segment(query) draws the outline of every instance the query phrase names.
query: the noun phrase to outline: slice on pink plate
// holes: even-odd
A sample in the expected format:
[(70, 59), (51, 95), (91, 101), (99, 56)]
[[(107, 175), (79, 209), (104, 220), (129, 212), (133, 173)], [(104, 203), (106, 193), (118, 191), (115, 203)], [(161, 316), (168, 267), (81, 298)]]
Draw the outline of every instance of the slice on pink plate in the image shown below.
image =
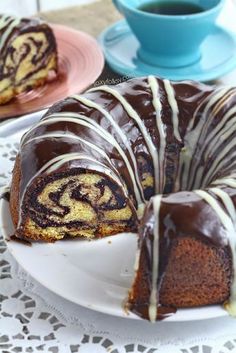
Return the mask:
[(3, 119), (22, 115), (43, 109), (48, 107), (57, 101), (62, 99), (71, 94), (80, 93), (90, 86), (100, 75), (104, 66), (104, 59), (102, 51), (94, 38), (83, 32), (77, 31), (62, 25), (51, 25), (57, 41), (58, 48), (59, 70), (57, 77), (51, 81), (42, 86), (25, 93), (20, 94), (19, 96), (7, 104), (0, 106), (0, 119)]

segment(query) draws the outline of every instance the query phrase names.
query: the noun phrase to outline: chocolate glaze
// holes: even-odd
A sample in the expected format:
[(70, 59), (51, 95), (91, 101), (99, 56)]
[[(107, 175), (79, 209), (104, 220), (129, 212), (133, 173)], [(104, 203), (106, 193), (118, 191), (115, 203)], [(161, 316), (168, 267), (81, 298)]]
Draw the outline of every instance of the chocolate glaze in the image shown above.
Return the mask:
[(0, 199), (1, 198), (8, 202), (10, 201), (10, 193), (11, 192), (8, 191), (4, 192), (4, 193), (0, 195)]
[[(170, 252), (175, 243), (180, 237), (187, 238), (189, 237), (197, 239), (207, 244), (211, 247), (226, 249), (227, 256), (231, 256), (225, 229), (212, 208), (204, 200), (200, 200), (193, 192), (179, 192), (173, 194), (163, 195), (162, 200), (159, 219), (160, 220), (159, 231), (160, 236), (159, 245), (159, 251), (160, 255), (159, 262), (159, 270), (157, 286), (159, 296), (161, 289), (162, 282), (165, 276)], [(149, 287), (151, 291), (151, 281), (153, 257), (153, 238), (154, 240), (153, 230), (155, 226), (155, 215), (153, 211), (153, 203), (149, 202), (142, 219), (139, 231), (139, 247), (141, 250), (141, 255), (148, 263), (144, 266), (147, 266), (146, 270), (149, 276)], [(145, 319), (149, 319), (148, 310), (149, 302), (143, 303), (136, 303), (131, 301), (129, 305), (131, 310), (139, 316)], [(159, 303), (157, 311), (157, 320), (162, 320), (175, 313), (177, 308), (166, 306)], [(234, 203), (236, 203), (236, 190), (226, 189), (232, 198)]]
[[(59, 144), (57, 138), (52, 138), (34, 141), (25, 145), (21, 155), (21, 163), (23, 170), (27, 170), (27, 174), (22, 181), (22, 190), (28, 182), (42, 166), (56, 155), (73, 152), (83, 152), (92, 155), (97, 159), (101, 160), (101, 156), (96, 153), (81, 143), (72, 141), (66, 137), (60, 140)], [(107, 93), (98, 91), (87, 93), (83, 96), (97, 103), (111, 114), (128, 137), (138, 164), (138, 169), (141, 176), (146, 170), (153, 171), (153, 167), (148, 149), (141, 133), (134, 121), (132, 121), (119, 102), (114, 97)], [(130, 194), (134, 197), (132, 183), (125, 167), (122, 159), (119, 154), (110, 144), (105, 142), (99, 135), (87, 128), (70, 122), (50, 123), (36, 127), (27, 137), (26, 142), (34, 137), (49, 133), (68, 131), (75, 135), (83, 136), (89, 141), (96, 141), (96, 145), (101, 146), (110, 157), (114, 165), (118, 170), (128, 189)], [(116, 88), (135, 109), (144, 122), (149, 132), (153, 139), (154, 143), (159, 144), (159, 138), (155, 121), (155, 113), (152, 104), (152, 95), (146, 79), (133, 79), (133, 80), (116, 86)], [(178, 103), (181, 108), (180, 123), (180, 134), (184, 136), (187, 124), (191, 116), (197, 105), (201, 103), (213, 90), (207, 86), (187, 82), (174, 84)], [(59, 112), (76, 112), (92, 119), (105, 129), (114, 135), (123, 148), (132, 165), (130, 158), (117, 133), (100, 112), (93, 108), (90, 108), (72, 98), (67, 99), (54, 105), (48, 112), (46, 116)], [(178, 159), (178, 152), (182, 145), (173, 140), (173, 127), (171, 123), (171, 112), (162, 87), (162, 81), (160, 80), (161, 93), (161, 98), (163, 106), (163, 119), (167, 134), (167, 142), (168, 150), (166, 154), (167, 161), (166, 170), (172, 170)], [(169, 176), (166, 187), (171, 192), (173, 188), (173, 182)], [(103, 163), (108, 164), (103, 159)], [(74, 160), (73, 165), (77, 164)], [(30, 170), (27, 165), (31, 166)]]
[[(236, 104), (236, 89), (229, 89), (220, 91), (205, 85), (187, 81), (170, 84), (175, 96), (171, 98), (171, 91), (167, 92), (164, 80), (157, 79), (159, 89), (158, 98), (161, 104), (161, 118), (165, 135), (164, 166), (165, 179), (163, 187), (159, 188), (154, 184), (153, 177), (155, 171), (150, 149), (145, 138), (146, 132), (150, 137), (158, 155), (162, 143), (157, 124), (157, 114), (153, 103), (154, 97), (147, 78), (137, 78), (118, 85), (114, 88), (136, 112), (144, 125), (145, 134), (131, 116), (129, 111), (114, 94), (101, 88), (86, 93), (82, 96), (97, 104), (103, 109), (108, 112), (124, 133), (127, 136), (138, 167), (138, 176), (142, 183), (150, 175), (153, 183), (143, 187), (146, 203), (155, 194), (163, 194), (160, 210), (159, 225), (160, 240), (159, 245), (160, 250), (159, 271), (157, 286), (159, 293), (168, 261), (168, 255), (174, 241), (180, 237), (192, 237), (219, 248), (228, 247), (228, 240), (224, 226), (213, 208), (191, 190), (201, 188), (209, 188), (212, 181), (233, 173), (236, 163), (232, 148), (226, 153), (225, 147), (235, 139), (236, 133), (234, 129), (230, 135), (225, 134), (221, 136), (223, 143), (215, 149), (207, 151), (211, 141), (206, 145), (206, 140)], [(88, 156), (101, 163), (105, 169), (110, 169), (114, 176), (119, 179), (127, 192), (128, 198), (117, 194), (116, 199), (118, 208), (128, 202), (138, 208), (138, 204), (131, 176), (119, 151), (96, 131), (90, 127), (73, 122), (52, 119), (62, 113), (69, 114), (75, 112), (89, 119), (111, 134), (122, 148), (132, 168), (134, 167), (131, 155), (116, 129), (99, 109), (92, 107), (72, 97), (56, 104), (46, 113), (44, 123), (37, 125), (23, 139), (20, 153), (21, 173), (20, 197), (24, 211), (19, 229), (23, 228), (25, 216), (29, 215), (41, 226), (53, 225), (47, 218), (43, 224), (41, 214), (45, 215), (42, 205), (37, 205), (36, 198), (42, 184), (63, 176), (65, 172), (69, 175), (83, 166), (87, 171), (97, 171), (102, 173), (102, 168), (91, 162), (86, 165), (80, 159), (68, 161), (50, 174), (38, 172), (44, 165), (55, 157), (70, 153), (80, 153)], [(139, 236), (139, 247), (148, 260), (147, 271), (151, 283), (152, 268), (153, 232), (156, 217), (154, 213), (151, 199), (142, 218)], [(131, 303), (131, 309), (140, 316), (148, 318), (148, 301), (144, 304)], [(109, 157), (110, 161), (85, 143), (69, 138), (68, 134), (78, 136), (102, 149)], [(158, 303), (157, 319), (161, 319), (174, 312), (177, 308), (164, 308)], [(236, 189), (225, 187), (223, 189), (236, 204)], [(50, 196), (55, 203), (59, 204), (61, 190)], [(174, 99), (178, 109), (176, 121), (173, 109)], [(80, 189), (75, 189), (73, 195), (74, 199), (79, 197)], [(226, 210), (222, 200), (217, 199), (219, 207)], [(137, 230), (137, 223), (133, 222), (132, 230)], [(229, 123), (233, 116), (233, 112), (228, 116)], [(99, 187), (102, 194), (104, 185), (102, 183)], [(217, 162), (215, 168), (211, 169), (214, 162)], [(42, 140), (33, 138), (43, 136)], [(177, 138), (176, 129), (181, 137)], [(185, 158), (185, 149), (189, 154)], [(223, 157), (217, 160), (225, 150)], [(46, 214), (51, 214), (47, 208)], [(220, 140), (216, 139), (216, 145)], [(116, 195), (116, 189), (112, 191)]]

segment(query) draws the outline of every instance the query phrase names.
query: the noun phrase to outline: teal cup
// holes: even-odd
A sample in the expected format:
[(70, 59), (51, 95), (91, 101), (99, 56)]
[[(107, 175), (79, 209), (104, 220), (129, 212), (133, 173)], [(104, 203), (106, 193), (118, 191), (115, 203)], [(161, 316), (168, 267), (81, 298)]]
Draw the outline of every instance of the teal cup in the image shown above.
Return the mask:
[[(191, 65), (199, 60), (201, 56), (200, 46), (204, 40), (211, 32), (215, 24), (217, 18), (224, 4), (225, 0), (186, 0), (183, 2), (197, 5), (201, 7), (202, 11), (196, 14), (180, 15), (165, 15), (146, 12), (139, 9), (140, 6), (159, 1), (141, 0), (113, 0), (116, 7), (125, 17), (133, 33), (136, 37), (140, 44), (138, 55), (142, 61), (154, 66), (169, 67), (178, 67)], [(165, 0), (167, 2), (173, 2), (173, 0)], [(179, 0), (174, 0), (176, 2)]]

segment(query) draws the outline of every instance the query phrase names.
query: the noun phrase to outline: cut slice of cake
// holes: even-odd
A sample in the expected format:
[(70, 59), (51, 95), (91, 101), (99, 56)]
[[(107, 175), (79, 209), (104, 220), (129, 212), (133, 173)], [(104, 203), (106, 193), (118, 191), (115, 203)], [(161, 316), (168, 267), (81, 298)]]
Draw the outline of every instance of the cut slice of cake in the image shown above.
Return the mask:
[(45, 83), (51, 71), (57, 72), (57, 49), (55, 37), (52, 30), (49, 25), (37, 18), (15, 18), (11, 16), (1, 15), (0, 18), (0, 104), (6, 103), (18, 94), (41, 85)]

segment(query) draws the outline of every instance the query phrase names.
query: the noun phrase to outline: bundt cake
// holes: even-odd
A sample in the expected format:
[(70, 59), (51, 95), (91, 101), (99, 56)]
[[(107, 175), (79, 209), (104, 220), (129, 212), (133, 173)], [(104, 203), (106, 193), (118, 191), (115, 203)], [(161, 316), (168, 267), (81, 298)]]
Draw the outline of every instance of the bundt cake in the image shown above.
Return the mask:
[(41, 120), (23, 136), (14, 168), (10, 199), (10, 206), (17, 237), (32, 240), (52, 241), (68, 237), (97, 238), (125, 231), (138, 232), (138, 252), (135, 266), (136, 272), (133, 286), (130, 291), (127, 304), (130, 310), (142, 317), (154, 321), (164, 318), (179, 308), (223, 303), (231, 314), (235, 315), (236, 283), (234, 274), (236, 266), (235, 254), (236, 236), (235, 230), (236, 176), (235, 170), (236, 162), (235, 140), (236, 136), (236, 89), (228, 87), (215, 88), (191, 81), (171, 82), (150, 76), (146, 78), (136, 78), (115, 86), (103, 86), (92, 89), (80, 96), (74, 95), (54, 105)]
[(6, 103), (18, 94), (29, 89), (34, 88), (45, 83), (51, 71), (57, 72), (57, 54), (55, 37), (51, 28), (44, 22), (35, 18), (16, 18), (6, 15), (1, 15), (0, 18), (0, 104)]

